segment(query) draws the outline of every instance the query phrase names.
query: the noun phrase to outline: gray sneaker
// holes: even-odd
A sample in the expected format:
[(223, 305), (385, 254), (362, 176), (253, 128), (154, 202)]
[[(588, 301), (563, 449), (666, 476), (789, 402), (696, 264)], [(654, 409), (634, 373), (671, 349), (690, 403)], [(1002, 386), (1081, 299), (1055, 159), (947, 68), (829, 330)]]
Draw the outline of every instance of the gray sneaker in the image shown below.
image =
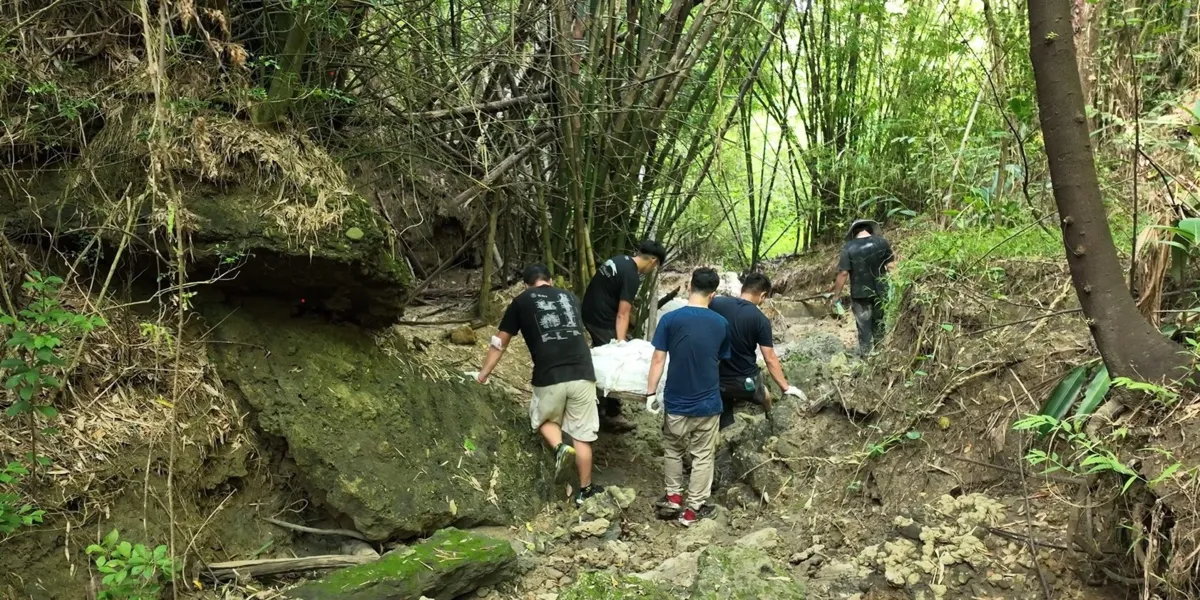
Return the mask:
[(557, 478), (569, 461), (573, 459), (576, 454), (575, 448), (565, 443), (560, 443), (555, 450), (555, 477)]

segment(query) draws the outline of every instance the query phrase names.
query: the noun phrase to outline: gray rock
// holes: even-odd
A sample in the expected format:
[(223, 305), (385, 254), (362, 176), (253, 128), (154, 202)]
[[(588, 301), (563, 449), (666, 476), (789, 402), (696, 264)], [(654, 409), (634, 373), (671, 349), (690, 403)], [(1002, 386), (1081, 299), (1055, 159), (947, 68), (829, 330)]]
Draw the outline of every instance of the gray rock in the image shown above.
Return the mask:
[(846, 348), (842, 341), (837, 337), (828, 333), (815, 333), (795, 343), (789, 351), (789, 359), (796, 357), (802, 357), (815, 362), (828, 362), (834, 355), (845, 352)]
[(351, 539), (346, 541), (341, 544), (341, 554), (357, 556), (380, 557), (379, 552), (370, 545), (363, 541)]
[(632, 505), (636, 498), (636, 491), (629, 488), (612, 487), (607, 489), (602, 493), (587, 499), (581, 508), (581, 512), (591, 518), (612, 520), (620, 516), (625, 509)]
[(805, 600), (805, 588), (777, 564), (763, 550), (735, 546), (730, 548), (712, 547), (702, 553), (699, 559), (699, 574), (689, 597), (694, 600)]
[(574, 525), (570, 528), (571, 533), (579, 537), (601, 537), (607, 532), (611, 524), (608, 519), (600, 518), (578, 523)]
[(682, 589), (691, 589), (699, 573), (699, 552), (685, 552), (668, 559), (651, 571), (634, 575), (638, 578), (655, 583)]
[(734, 543), (736, 546), (766, 551), (774, 548), (780, 544), (780, 536), (778, 532), (775, 528), (765, 528), (742, 537)]
[(676, 550), (680, 552), (687, 552), (706, 547), (712, 544), (716, 535), (725, 528), (714, 519), (704, 519), (692, 525), (681, 535), (675, 541)]
[(518, 559), (509, 542), (453, 529), (441, 530), (422, 543), (387, 553), (380, 560), (335, 571), (321, 579), (303, 584), (285, 593), (285, 597), (301, 600), (415, 600), (426, 596), (439, 600), (446, 600), (467, 594), (481, 587), (494, 585), (514, 576)]

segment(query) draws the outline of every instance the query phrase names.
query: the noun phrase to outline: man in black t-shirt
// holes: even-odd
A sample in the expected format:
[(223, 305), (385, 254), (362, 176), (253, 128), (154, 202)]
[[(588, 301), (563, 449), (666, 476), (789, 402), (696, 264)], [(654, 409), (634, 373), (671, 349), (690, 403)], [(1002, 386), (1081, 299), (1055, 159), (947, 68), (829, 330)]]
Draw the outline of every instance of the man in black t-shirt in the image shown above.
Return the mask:
[(778, 357), (774, 350), (772, 328), (770, 321), (759, 308), (771, 293), (771, 281), (762, 273), (750, 273), (742, 278), (741, 294), (739, 298), (725, 297), (715, 297), (709, 307), (726, 319), (730, 326), (732, 341), (731, 358), (721, 361), (719, 369), (723, 410), (719, 427), (723, 429), (734, 423), (733, 406), (740, 401), (748, 401), (761, 405), (768, 412), (771, 407), (756, 358), (756, 349), (761, 352), (768, 371), (785, 395), (805, 400), (805, 396), (800, 389), (789, 384), (784, 374)]
[[(487, 355), (477, 379), (481, 383), (485, 383), (505, 352), (512, 337), (519, 332), (525, 340), (533, 361), (533, 395), (529, 411), (532, 425), (555, 450), (556, 477), (570, 456), (574, 455), (580, 478), (580, 488), (575, 498), (577, 505), (603, 490), (590, 482), (593, 460), (591, 444), (598, 438), (599, 422), (596, 401), (595, 374), (577, 299), (569, 292), (552, 286), (549, 272), (544, 265), (531, 265), (524, 270), (523, 278), (528, 288), (515, 298), (507, 308), (499, 325), (497, 335), (491, 339)], [(573, 446), (563, 442), (564, 432), (574, 440)]]
[(880, 236), (878, 223), (870, 220), (858, 220), (851, 224), (846, 237), (846, 241), (839, 258), (837, 279), (831, 296), (834, 300), (839, 299), (848, 279), (851, 287), (851, 305), (858, 330), (858, 354), (866, 356), (883, 334), (884, 317), (883, 306), (887, 296), (886, 275), (894, 266), (896, 258), (888, 242)]
[[(640, 285), (640, 276), (648, 274), (665, 261), (666, 252), (661, 244), (653, 240), (646, 240), (640, 245), (638, 253), (633, 256), (616, 256), (609, 259), (598, 268), (596, 274), (589, 283), (582, 302), (582, 316), (584, 324), (591, 338), (593, 347), (601, 346), (613, 341), (625, 341), (629, 332), (633, 305)], [(617, 398), (606, 397), (602, 399), (604, 406), (603, 414), (614, 430), (628, 430), (632, 425), (620, 419), (621, 407)]]

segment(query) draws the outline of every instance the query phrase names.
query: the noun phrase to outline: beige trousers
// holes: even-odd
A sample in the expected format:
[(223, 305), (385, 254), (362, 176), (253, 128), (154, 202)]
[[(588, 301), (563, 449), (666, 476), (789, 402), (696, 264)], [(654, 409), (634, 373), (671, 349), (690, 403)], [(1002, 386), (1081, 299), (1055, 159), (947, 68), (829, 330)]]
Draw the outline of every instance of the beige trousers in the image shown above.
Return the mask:
[(714, 473), (716, 447), (719, 436), (719, 415), (704, 417), (694, 417), (667, 415), (665, 419), (663, 441), (665, 456), (665, 474), (667, 495), (684, 494), (683, 469), (685, 452), (692, 455), (690, 480), (687, 486), (687, 507), (696, 510), (701, 509), (710, 496)]

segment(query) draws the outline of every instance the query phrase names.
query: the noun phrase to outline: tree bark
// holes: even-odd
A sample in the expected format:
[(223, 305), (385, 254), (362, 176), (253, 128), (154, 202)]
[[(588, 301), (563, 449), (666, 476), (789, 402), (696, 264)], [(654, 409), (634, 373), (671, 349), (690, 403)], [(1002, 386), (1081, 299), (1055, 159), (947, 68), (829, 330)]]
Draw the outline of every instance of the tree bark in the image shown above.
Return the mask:
[(1073, 39), (1071, 1), (1067, 0), (1037, 0), (1029, 3), (1030, 35), (1030, 53), (1036, 84), (1041, 126), (1072, 281), (1096, 344), (1111, 374), (1156, 383), (1176, 381), (1187, 375), (1191, 360), (1182, 347), (1169, 341), (1144, 320), (1129, 295), (1110, 230), (1094, 163)]

